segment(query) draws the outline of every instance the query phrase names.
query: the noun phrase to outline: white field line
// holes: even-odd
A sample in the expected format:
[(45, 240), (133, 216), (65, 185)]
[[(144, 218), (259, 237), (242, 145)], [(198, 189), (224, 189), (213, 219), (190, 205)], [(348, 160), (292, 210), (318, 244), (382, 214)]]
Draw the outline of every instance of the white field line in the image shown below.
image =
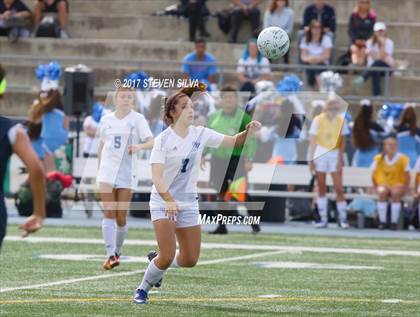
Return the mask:
[[(129, 276), (144, 273), (145, 270), (134, 270), (136, 271), (117, 273), (111, 273), (93, 276), (63, 280), (56, 281), (52, 282), (15, 287), (7, 288), (0, 288), (0, 293), (11, 292), (21, 290), (32, 289), (36, 289), (60, 285), (77, 283), (87, 281), (97, 280), (125, 276)], [(267, 256), (283, 253), (285, 251), (274, 251), (270, 252), (266, 252), (253, 254), (242, 256), (227, 258), (216, 259), (214, 260), (200, 261), (197, 265), (207, 265), (248, 259)]]
[[(219, 249), (242, 250), (276, 251), (295, 252), (331, 253), (348, 254), (360, 254), (382, 256), (405, 256), (420, 257), (420, 251), (407, 251), (395, 250), (373, 249), (341, 248), (315, 247), (297, 246), (285, 246), (267, 245), (245, 244), (210, 243), (201, 243), (201, 249)], [(30, 237), (23, 239), (19, 236), (6, 236), (5, 240), (12, 241), (24, 241), (32, 243), (57, 243), (80, 244), (96, 244), (103, 245), (103, 239), (74, 238), (46, 237)], [(142, 240), (128, 239), (123, 243), (127, 245), (157, 246), (155, 240)]]

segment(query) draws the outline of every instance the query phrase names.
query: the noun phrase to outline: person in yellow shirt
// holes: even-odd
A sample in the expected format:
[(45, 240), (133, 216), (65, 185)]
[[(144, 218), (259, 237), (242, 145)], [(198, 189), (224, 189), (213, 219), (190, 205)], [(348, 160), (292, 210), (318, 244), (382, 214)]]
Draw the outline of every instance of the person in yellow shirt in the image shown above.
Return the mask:
[(324, 228), (328, 226), (328, 216), (326, 192), (327, 188), (326, 181), (326, 175), (331, 174), (336, 195), (337, 208), (339, 216), (339, 225), (344, 229), (349, 227), (347, 219), (347, 204), (344, 198), (344, 193), (342, 183), (342, 170), (346, 136), (350, 133), (345, 118), (341, 114), (342, 108), (338, 99), (334, 98), (329, 98), (326, 103), (323, 112), (314, 118), (309, 131), (311, 143), (310, 148), (310, 165), (311, 173), (316, 175), (318, 190), (317, 204), (320, 217), (320, 221), (314, 224), (316, 228)]
[(391, 229), (396, 231), (401, 208), (401, 199), (407, 192), (410, 182), (410, 173), (409, 158), (404, 154), (397, 152), (398, 146), (397, 140), (393, 137), (388, 137), (384, 142), (383, 153), (376, 155), (371, 167), (372, 171), (372, 181), (378, 195), (377, 209), (379, 220), (379, 224), (378, 228), (383, 231), (386, 227), (387, 221), (387, 211), (388, 201), (391, 201)]

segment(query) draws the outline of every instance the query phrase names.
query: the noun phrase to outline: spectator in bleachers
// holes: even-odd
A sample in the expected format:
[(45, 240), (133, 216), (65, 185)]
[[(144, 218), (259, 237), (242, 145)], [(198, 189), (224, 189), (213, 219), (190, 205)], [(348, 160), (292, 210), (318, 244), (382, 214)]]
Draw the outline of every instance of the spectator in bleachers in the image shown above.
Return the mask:
[[(206, 41), (203, 39), (199, 39), (195, 41), (195, 52), (190, 53), (184, 57), (183, 61), (182, 70), (183, 75), (182, 75), (184, 79), (195, 79), (206, 84), (208, 87), (211, 84), (216, 82), (217, 67), (216, 66), (217, 61), (215, 57), (211, 54), (206, 51)], [(196, 63), (199, 62), (207, 63), (207, 65), (203, 65), (189, 64), (190, 63)]]
[(181, 0), (181, 5), (186, 8), (189, 21), (189, 37), (190, 41), (194, 42), (196, 38), (196, 31), (198, 27), (201, 37), (210, 37), (210, 33), (208, 33), (206, 29), (205, 22), (206, 17), (210, 14), (206, 4), (207, 0)]
[(69, 5), (67, 0), (37, 0), (34, 7), (34, 14), (35, 30), (39, 27), (42, 19), (43, 13), (54, 13), (58, 15), (58, 19), (60, 30), (59, 34), (60, 38), (70, 38), (69, 34), (67, 30), (68, 22), (69, 9)]
[(229, 38), (229, 43), (236, 43), (238, 34), (242, 23), (244, 19), (249, 19), (251, 24), (252, 31), (251, 36), (256, 38), (260, 25), (260, 15), (261, 15), (259, 7), (261, 0), (231, 0), (235, 6), (232, 13), (231, 20), (231, 30)]
[(393, 137), (388, 137), (384, 142), (384, 148), (383, 153), (376, 155), (373, 163), (371, 167), (372, 171), (372, 182), (378, 194), (377, 210), (379, 219), (379, 224), (378, 228), (382, 230), (386, 228), (387, 220), (388, 201), (391, 201), (391, 229), (396, 231), (400, 214), (402, 197), (406, 194), (410, 183), (410, 175), (409, 158), (405, 155), (398, 152), (398, 145), (397, 140)]
[(335, 9), (331, 6), (325, 3), (325, 0), (314, 0), (313, 4), (306, 7), (304, 11), (303, 18), (303, 23), (302, 27), (305, 32), (309, 30), (311, 22), (314, 20), (320, 21), (323, 28), (324, 33), (335, 33), (336, 29), (336, 20)]
[(259, 52), (255, 38), (248, 41), (248, 42), (244, 50), (243, 55), (238, 62), (237, 69), (238, 79), (241, 85), (240, 90), (243, 91), (248, 91), (255, 92), (255, 86), (258, 81), (264, 80), (268, 80), (270, 77), (270, 63), (267, 58), (263, 57), (261, 53)]
[[(272, 27), (272, 26), (279, 27), (283, 29), (288, 33), (289, 39), (291, 39), (291, 35), (293, 31), (294, 21), (294, 12), (289, 6), (289, 0), (272, 0), (268, 9), (265, 13), (263, 23), (263, 28)], [(284, 62), (289, 64), (289, 50), (284, 56)]]
[(350, 54), (351, 64), (360, 66), (364, 66), (366, 63), (366, 41), (372, 36), (373, 32), (373, 28), (376, 21), (376, 13), (371, 8), (371, 0), (358, 0), (357, 6), (351, 14), (348, 26), (348, 32), (351, 42), (350, 50)]
[[(211, 185), (218, 193), (218, 200), (223, 202), (229, 189), (229, 184), (238, 179), (244, 177), (246, 182), (246, 175), (252, 168), (252, 161), (256, 152), (256, 145), (255, 138), (253, 137), (246, 141), (244, 146), (233, 148), (206, 149), (206, 153), (211, 152), (210, 171), (210, 179)], [(233, 87), (227, 86), (221, 90), (221, 108), (212, 114), (209, 118), (207, 123), (207, 127), (217, 132), (232, 135), (244, 131), (248, 123), (251, 122), (251, 117), (242, 110), (239, 106), (238, 92)], [(221, 224), (211, 233), (218, 234), (226, 234), (227, 230), (226, 225)], [(260, 232), (259, 225), (252, 225), (253, 232)]]
[(20, 0), (0, 0), (0, 36), (9, 36), (10, 41), (14, 41), (21, 37), (28, 37), (30, 33), (26, 26), (26, 20), (31, 17), (31, 12), (24, 2)]
[(349, 133), (349, 129), (344, 116), (341, 115), (342, 109), (338, 99), (334, 98), (327, 99), (324, 111), (313, 120), (309, 133), (310, 137), (310, 147), (311, 151), (310, 160), (310, 167), (312, 174), (316, 175), (318, 190), (317, 206), (321, 220), (314, 225), (318, 228), (326, 228), (328, 225), (328, 209), (327, 211), (328, 202), (326, 196), (327, 187), (326, 182), (326, 178), (327, 174), (331, 174), (336, 195), (336, 203), (339, 216), (339, 225), (344, 229), (349, 227), (347, 220), (347, 204), (344, 197), (342, 174), (342, 169), (344, 162), (344, 152), (346, 141), (346, 137)]
[(370, 101), (366, 99), (360, 101), (361, 108), (354, 122), (354, 125), (352, 131), (352, 139), (355, 152), (353, 159), (353, 166), (362, 167), (369, 167), (371, 164), (374, 158), (379, 152), (379, 148), (378, 143), (385, 137), (385, 131), (379, 124), (374, 121), (373, 116), (373, 108)]
[(398, 144), (398, 151), (406, 155), (410, 160), (410, 167), (413, 168), (416, 162), (417, 158), (420, 154), (420, 128), (417, 127), (417, 118), (415, 110), (413, 106), (407, 106), (404, 110), (401, 115), (399, 124), (396, 127), (397, 136)]
[[(304, 64), (309, 65), (320, 65), (320, 66), (329, 64), (333, 44), (330, 37), (326, 35), (322, 27), (321, 23), (317, 20), (313, 20), (309, 25), (309, 29), (306, 33), (305, 38), (301, 42), (300, 46), (301, 52), (301, 59)], [(307, 69), (306, 72), (307, 80), (307, 84), (312, 88), (319, 87), (319, 74), (325, 70), (323, 69)]]
[(61, 95), (57, 89), (52, 89), (45, 92), (40, 92), (37, 98), (34, 102), (29, 112), (29, 134), (33, 143), (34, 150), (38, 154), (39, 158), (43, 160), (45, 167), (47, 173), (56, 169), (54, 158), (54, 152), (67, 142), (69, 126), (69, 120), (63, 111), (61, 99)]
[[(372, 67), (381, 67), (392, 68), (394, 65), (394, 60), (393, 56), (394, 52), (394, 43), (386, 34), (386, 25), (382, 22), (376, 22), (374, 26), (374, 33), (371, 39), (368, 40), (366, 44), (367, 66)], [(354, 84), (358, 86), (362, 85), (365, 81), (371, 77), (372, 83), (372, 92), (373, 96), (377, 96), (381, 95), (381, 77), (385, 77), (385, 71), (372, 71), (368, 70), (354, 80)]]
[(83, 128), (85, 135), (83, 142), (83, 157), (87, 158), (90, 157), (96, 157), (98, 152), (99, 143), (98, 130), (100, 120), (106, 111), (102, 103), (98, 102), (93, 105), (92, 114), (86, 117), (83, 123)]

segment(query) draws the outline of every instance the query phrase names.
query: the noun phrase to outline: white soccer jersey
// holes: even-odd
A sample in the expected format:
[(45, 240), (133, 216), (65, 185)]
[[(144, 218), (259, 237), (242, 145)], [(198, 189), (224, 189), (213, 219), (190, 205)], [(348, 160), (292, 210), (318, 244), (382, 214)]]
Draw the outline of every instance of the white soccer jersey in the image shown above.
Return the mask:
[(136, 154), (132, 155), (128, 154), (128, 146), (132, 144), (138, 144), (153, 136), (145, 117), (141, 114), (132, 110), (128, 115), (121, 119), (117, 118), (114, 112), (108, 114), (101, 118), (99, 129), (99, 136), (104, 145), (101, 156), (101, 160), (98, 173), (97, 182), (101, 182), (111, 184), (118, 188), (135, 188), (137, 185), (137, 175), (135, 166)]
[[(205, 147), (211, 147), (216, 148), (220, 146), (224, 138), (224, 135), (207, 128), (200, 126), (190, 126), (188, 134), (185, 138), (178, 136), (171, 127), (168, 128), (156, 137), (150, 160), (150, 164), (159, 163), (164, 165), (163, 177), (168, 190), (181, 209), (189, 208), (198, 209), (197, 183), (202, 153)], [(155, 186), (153, 186), (151, 195), (150, 206), (153, 208), (164, 208), (165, 202), (157, 191)]]

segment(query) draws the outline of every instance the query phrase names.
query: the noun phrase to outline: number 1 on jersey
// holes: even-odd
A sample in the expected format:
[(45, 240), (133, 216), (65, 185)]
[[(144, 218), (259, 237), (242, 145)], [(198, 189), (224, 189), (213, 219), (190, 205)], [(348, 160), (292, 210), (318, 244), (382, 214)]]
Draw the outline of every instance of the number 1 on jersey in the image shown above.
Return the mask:
[(185, 173), (186, 171), (187, 166), (190, 160), (191, 159), (187, 158), (182, 160), (182, 164), (181, 173)]

